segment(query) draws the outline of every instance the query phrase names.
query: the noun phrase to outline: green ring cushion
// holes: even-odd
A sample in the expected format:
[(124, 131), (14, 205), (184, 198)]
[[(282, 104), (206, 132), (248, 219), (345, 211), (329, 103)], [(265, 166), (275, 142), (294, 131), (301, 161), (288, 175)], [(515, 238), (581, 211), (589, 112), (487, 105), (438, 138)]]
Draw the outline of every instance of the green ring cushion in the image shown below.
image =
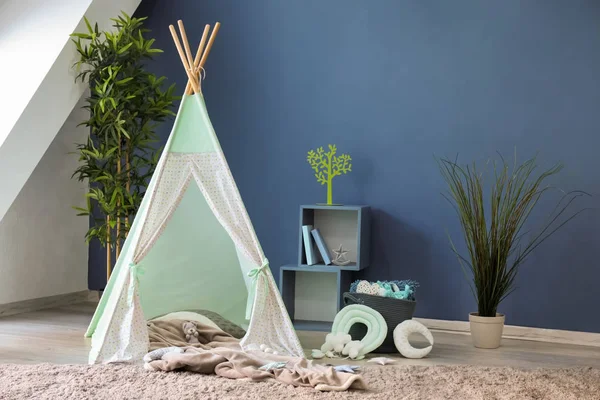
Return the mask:
[(387, 335), (387, 323), (381, 314), (377, 311), (367, 306), (354, 304), (355, 305), (348, 305), (338, 312), (333, 322), (332, 333), (337, 334), (342, 333), (347, 334), (354, 323), (363, 323), (367, 328), (367, 333), (361, 340), (363, 347), (359, 354), (359, 356), (369, 353), (378, 348), (384, 341)]

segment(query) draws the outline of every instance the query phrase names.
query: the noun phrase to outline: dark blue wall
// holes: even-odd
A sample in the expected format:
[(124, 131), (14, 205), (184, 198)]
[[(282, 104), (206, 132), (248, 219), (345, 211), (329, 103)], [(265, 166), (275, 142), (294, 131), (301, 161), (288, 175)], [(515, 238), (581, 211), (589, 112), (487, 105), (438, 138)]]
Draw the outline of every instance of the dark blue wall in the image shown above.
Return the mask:
[[(221, 21), (223, 25), (208, 62), (204, 90), (211, 117), (260, 240), (276, 274), (279, 265), (296, 261), (298, 205), (324, 201), (325, 188), (317, 184), (305, 160), (306, 150), (331, 143), (354, 157), (353, 173), (335, 179), (334, 200), (350, 204), (369, 204), (374, 210), (372, 265), (362, 276), (372, 279), (411, 278), (421, 282), (417, 315), (422, 317), (463, 320), (476, 306), (458, 264), (449, 248), (446, 231), (462, 244), (457, 217), (439, 193), (446, 188), (432, 155), (459, 155), (463, 161), (484, 160), (499, 151), (510, 157), (516, 145), (521, 160), (538, 152), (543, 166), (563, 160), (567, 167), (552, 183), (565, 190), (579, 189), (600, 195), (600, 161), (597, 155), (600, 143), (600, 2), (547, 0), (487, 2), (462, 0), (453, 1), (261, 0), (239, 2), (145, 0), (136, 14), (148, 16), (148, 26), (165, 52), (150, 68), (183, 86), (186, 79), (167, 27), (182, 17), (195, 48), (205, 23)], [(599, 332), (600, 214), (592, 210), (545, 243), (523, 267), (518, 279), (519, 290), (500, 306), (509, 324)], [(90, 262), (102, 277), (102, 258), (94, 248)], [(546, 201), (533, 217), (539, 220), (552, 205)], [(163, 139), (169, 134), (170, 124), (160, 129)], [(597, 197), (584, 205), (594, 207)]]

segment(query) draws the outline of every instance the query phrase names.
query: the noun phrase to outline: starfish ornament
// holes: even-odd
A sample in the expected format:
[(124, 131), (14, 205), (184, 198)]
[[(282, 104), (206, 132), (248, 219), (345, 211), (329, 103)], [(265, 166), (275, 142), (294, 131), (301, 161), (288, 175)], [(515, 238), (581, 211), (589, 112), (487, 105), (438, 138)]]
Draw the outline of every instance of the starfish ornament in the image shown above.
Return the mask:
[(332, 250), (335, 254), (336, 255), (334, 260), (332, 260), (332, 263), (339, 266), (343, 266), (348, 264), (352, 261), (347, 260), (346, 256), (344, 255), (348, 253), (349, 252), (342, 247), (344, 246), (340, 244), (339, 249), (332, 249)]
[(347, 365), (340, 365), (332, 367), (337, 371), (340, 372), (344, 372), (353, 374), (360, 368), (359, 366)]
[(395, 363), (395, 360), (385, 357), (376, 357), (366, 361), (369, 363), (375, 363), (381, 365), (385, 365)]

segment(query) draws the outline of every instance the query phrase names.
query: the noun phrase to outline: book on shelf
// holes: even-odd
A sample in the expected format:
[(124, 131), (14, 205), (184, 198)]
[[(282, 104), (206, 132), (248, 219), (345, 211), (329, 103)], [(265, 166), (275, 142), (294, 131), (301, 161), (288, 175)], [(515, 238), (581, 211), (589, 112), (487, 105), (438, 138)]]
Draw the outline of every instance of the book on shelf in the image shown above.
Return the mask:
[(329, 265), (332, 263), (330, 254), (327, 247), (325, 242), (318, 228), (314, 228), (311, 232), (312, 235), (325, 265)]
[(313, 265), (317, 263), (317, 261), (313, 243), (312, 238), (311, 231), (313, 227), (312, 225), (303, 225), (302, 228), (303, 239), (306, 259), (306, 265)]

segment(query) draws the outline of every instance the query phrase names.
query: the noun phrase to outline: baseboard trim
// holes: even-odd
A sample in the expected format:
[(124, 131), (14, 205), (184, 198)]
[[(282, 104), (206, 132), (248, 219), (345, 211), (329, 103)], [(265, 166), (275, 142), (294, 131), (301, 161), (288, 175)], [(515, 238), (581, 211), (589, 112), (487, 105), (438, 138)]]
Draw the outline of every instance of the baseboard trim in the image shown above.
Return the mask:
[[(518, 326), (506, 325), (503, 332), (503, 338), (546, 342), (600, 347), (600, 333), (596, 333), (573, 331), (550, 329)], [(468, 321), (459, 321), (441, 320), (422, 318), (413, 318), (422, 323), (431, 330), (444, 331), (463, 334), (469, 334), (470, 330)]]
[(98, 293), (93, 291), (86, 290), (84, 291), (76, 292), (40, 298), (21, 301), (4, 304), (0, 304), (0, 317), (1, 317), (35, 311), (48, 308), (59, 307), (83, 302), (90, 301), (98, 302)]

